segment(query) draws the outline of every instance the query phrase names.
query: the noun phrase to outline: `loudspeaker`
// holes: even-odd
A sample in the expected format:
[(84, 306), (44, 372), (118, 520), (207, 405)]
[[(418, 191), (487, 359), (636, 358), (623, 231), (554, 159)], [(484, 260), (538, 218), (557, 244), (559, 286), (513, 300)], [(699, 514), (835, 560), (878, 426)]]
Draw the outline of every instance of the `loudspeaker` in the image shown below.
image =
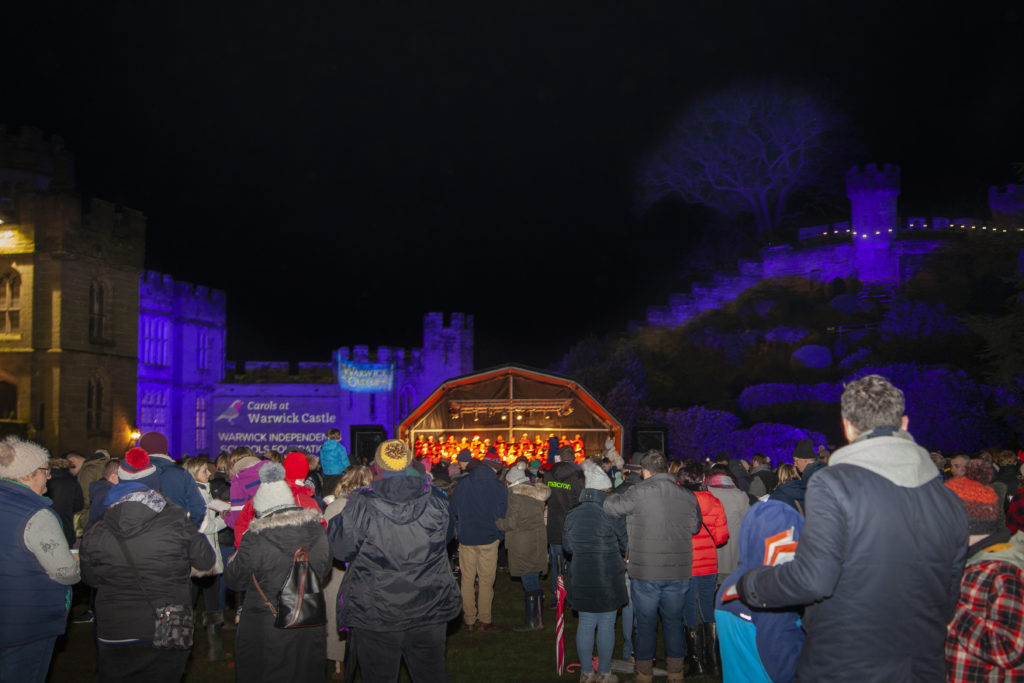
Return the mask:
[(663, 424), (647, 424), (643, 425), (636, 425), (633, 430), (632, 439), (632, 451), (635, 453), (645, 453), (650, 450), (659, 450), (667, 459), (671, 456), (668, 452), (668, 426)]
[(369, 465), (373, 460), (377, 446), (388, 438), (386, 430), (381, 425), (352, 425), (350, 429), (350, 460), (352, 464), (360, 464)]

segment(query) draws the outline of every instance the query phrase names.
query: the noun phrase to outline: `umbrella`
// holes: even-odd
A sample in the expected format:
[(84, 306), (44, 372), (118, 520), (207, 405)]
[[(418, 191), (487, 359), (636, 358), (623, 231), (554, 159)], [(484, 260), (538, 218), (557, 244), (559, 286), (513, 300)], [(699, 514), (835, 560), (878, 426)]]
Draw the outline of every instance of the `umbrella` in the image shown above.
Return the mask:
[(559, 676), (563, 674), (565, 667), (565, 651), (564, 636), (565, 618), (564, 614), (566, 593), (564, 576), (559, 575), (557, 581), (557, 586), (556, 590), (557, 598), (556, 625), (556, 669)]

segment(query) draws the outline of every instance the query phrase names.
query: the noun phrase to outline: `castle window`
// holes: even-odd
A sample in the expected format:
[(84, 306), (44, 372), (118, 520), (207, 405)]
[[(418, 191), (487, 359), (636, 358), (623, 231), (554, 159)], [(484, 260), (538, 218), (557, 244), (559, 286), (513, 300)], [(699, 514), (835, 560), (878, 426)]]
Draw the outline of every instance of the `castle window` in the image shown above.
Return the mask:
[(107, 307), (107, 292), (103, 283), (94, 280), (90, 285), (89, 318), (89, 333), (90, 341), (101, 341), (107, 339), (108, 324)]
[(207, 446), (207, 401), (205, 397), (197, 397), (195, 407), (195, 445), (196, 449), (205, 449)]
[(211, 366), (210, 364), (211, 358), (214, 352), (214, 335), (207, 330), (203, 329), (199, 333), (197, 355), (197, 368), (200, 370), (209, 370)]
[(103, 381), (99, 378), (93, 378), (88, 381), (87, 394), (86, 419), (86, 427), (88, 433), (103, 432), (104, 422), (104, 390)]
[(369, 397), (369, 415), (371, 419), (375, 417), (376, 408), (375, 401), (375, 394), (370, 392)]
[(0, 277), (0, 333), (15, 334), (20, 333), (20, 300), (21, 278), (17, 272), (11, 271)]
[(142, 348), (142, 361), (147, 364), (164, 366), (168, 365), (169, 329), (170, 325), (165, 319), (146, 317), (141, 321), (143, 341)]
[(401, 390), (399, 396), (399, 413), (398, 417), (401, 421), (410, 414), (412, 410), (414, 401), (413, 390), (410, 385), (406, 385)]
[(140, 431), (160, 431), (166, 433), (167, 421), (167, 392), (163, 390), (147, 390), (142, 393), (140, 404)]

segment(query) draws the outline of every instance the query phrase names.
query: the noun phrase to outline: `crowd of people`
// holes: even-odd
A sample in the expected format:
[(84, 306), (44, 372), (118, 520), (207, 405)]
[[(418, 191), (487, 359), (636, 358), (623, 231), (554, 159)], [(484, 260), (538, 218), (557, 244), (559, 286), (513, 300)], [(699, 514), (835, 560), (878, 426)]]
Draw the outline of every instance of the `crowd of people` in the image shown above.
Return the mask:
[[(198, 625), (205, 629), (210, 660), (226, 659), (221, 632), (233, 627), (235, 671), (238, 681), (320, 681), (328, 673), (344, 680), (396, 681), (403, 661), (413, 681), (448, 681), (445, 651), (450, 622), (484, 633), (542, 631), (564, 584), (566, 605), (579, 616), (575, 644), (584, 683), (612, 683), (615, 660), (639, 683), (650, 683), (657, 672), (676, 682), (688, 675), (720, 676), (726, 681), (1024, 680), (1024, 466), (1011, 450), (946, 456), (925, 450), (911, 437), (902, 391), (875, 374), (845, 386), (839, 412), (847, 445), (833, 451), (806, 438), (795, 444), (790, 462), (773, 464), (763, 454), (723, 454), (713, 463), (668, 459), (658, 450), (635, 454), (628, 465), (613, 450), (582, 460), (573, 443), (553, 443), (543, 459), (521, 454), (509, 462), (492, 443), (476, 454), (466, 446), (449, 458), (395, 439), (380, 443), (371, 463), (351, 463), (335, 429), (318, 456), (298, 452), (257, 454), (244, 447), (216, 458), (171, 459), (166, 437), (150, 431), (119, 460), (104, 452), (53, 458), (39, 445), (12, 437), (0, 443), (0, 573), (0, 681), (45, 681), (55, 640), (66, 628), (73, 584), (89, 586), (89, 609), (75, 620), (94, 623), (100, 681), (180, 681)], [(499, 566), (522, 583), (523, 623), (496, 624), (492, 603)], [(664, 645), (664, 671), (654, 669), (659, 623)], [(236, 595), (235, 619), (225, 618), (229, 589)], [(618, 659), (613, 651), (619, 629), (624, 643)]]

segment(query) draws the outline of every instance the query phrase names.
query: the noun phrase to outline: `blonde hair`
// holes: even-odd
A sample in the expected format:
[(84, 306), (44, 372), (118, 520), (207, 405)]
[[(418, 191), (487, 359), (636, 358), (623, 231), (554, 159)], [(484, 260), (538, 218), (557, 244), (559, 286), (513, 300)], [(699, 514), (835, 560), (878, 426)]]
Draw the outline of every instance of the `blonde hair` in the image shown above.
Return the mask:
[(191, 475), (193, 479), (197, 479), (198, 472), (205, 468), (209, 469), (210, 464), (207, 456), (188, 457), (181, 461), (182, 467)]
[(798, 470), (794, 464), (781, 464), (778, 469), (778, 481), (779, 485), (792, 480), (798, 480), (801, 478)]
[(339, 498), (347, 495), (355, 490), (369, 485), (372, 481), (372, 474), (369, 468), (365, 466), (358, 465), (349, 467), (342, 475), (335, 487), (334, 492), (335, 497)]

